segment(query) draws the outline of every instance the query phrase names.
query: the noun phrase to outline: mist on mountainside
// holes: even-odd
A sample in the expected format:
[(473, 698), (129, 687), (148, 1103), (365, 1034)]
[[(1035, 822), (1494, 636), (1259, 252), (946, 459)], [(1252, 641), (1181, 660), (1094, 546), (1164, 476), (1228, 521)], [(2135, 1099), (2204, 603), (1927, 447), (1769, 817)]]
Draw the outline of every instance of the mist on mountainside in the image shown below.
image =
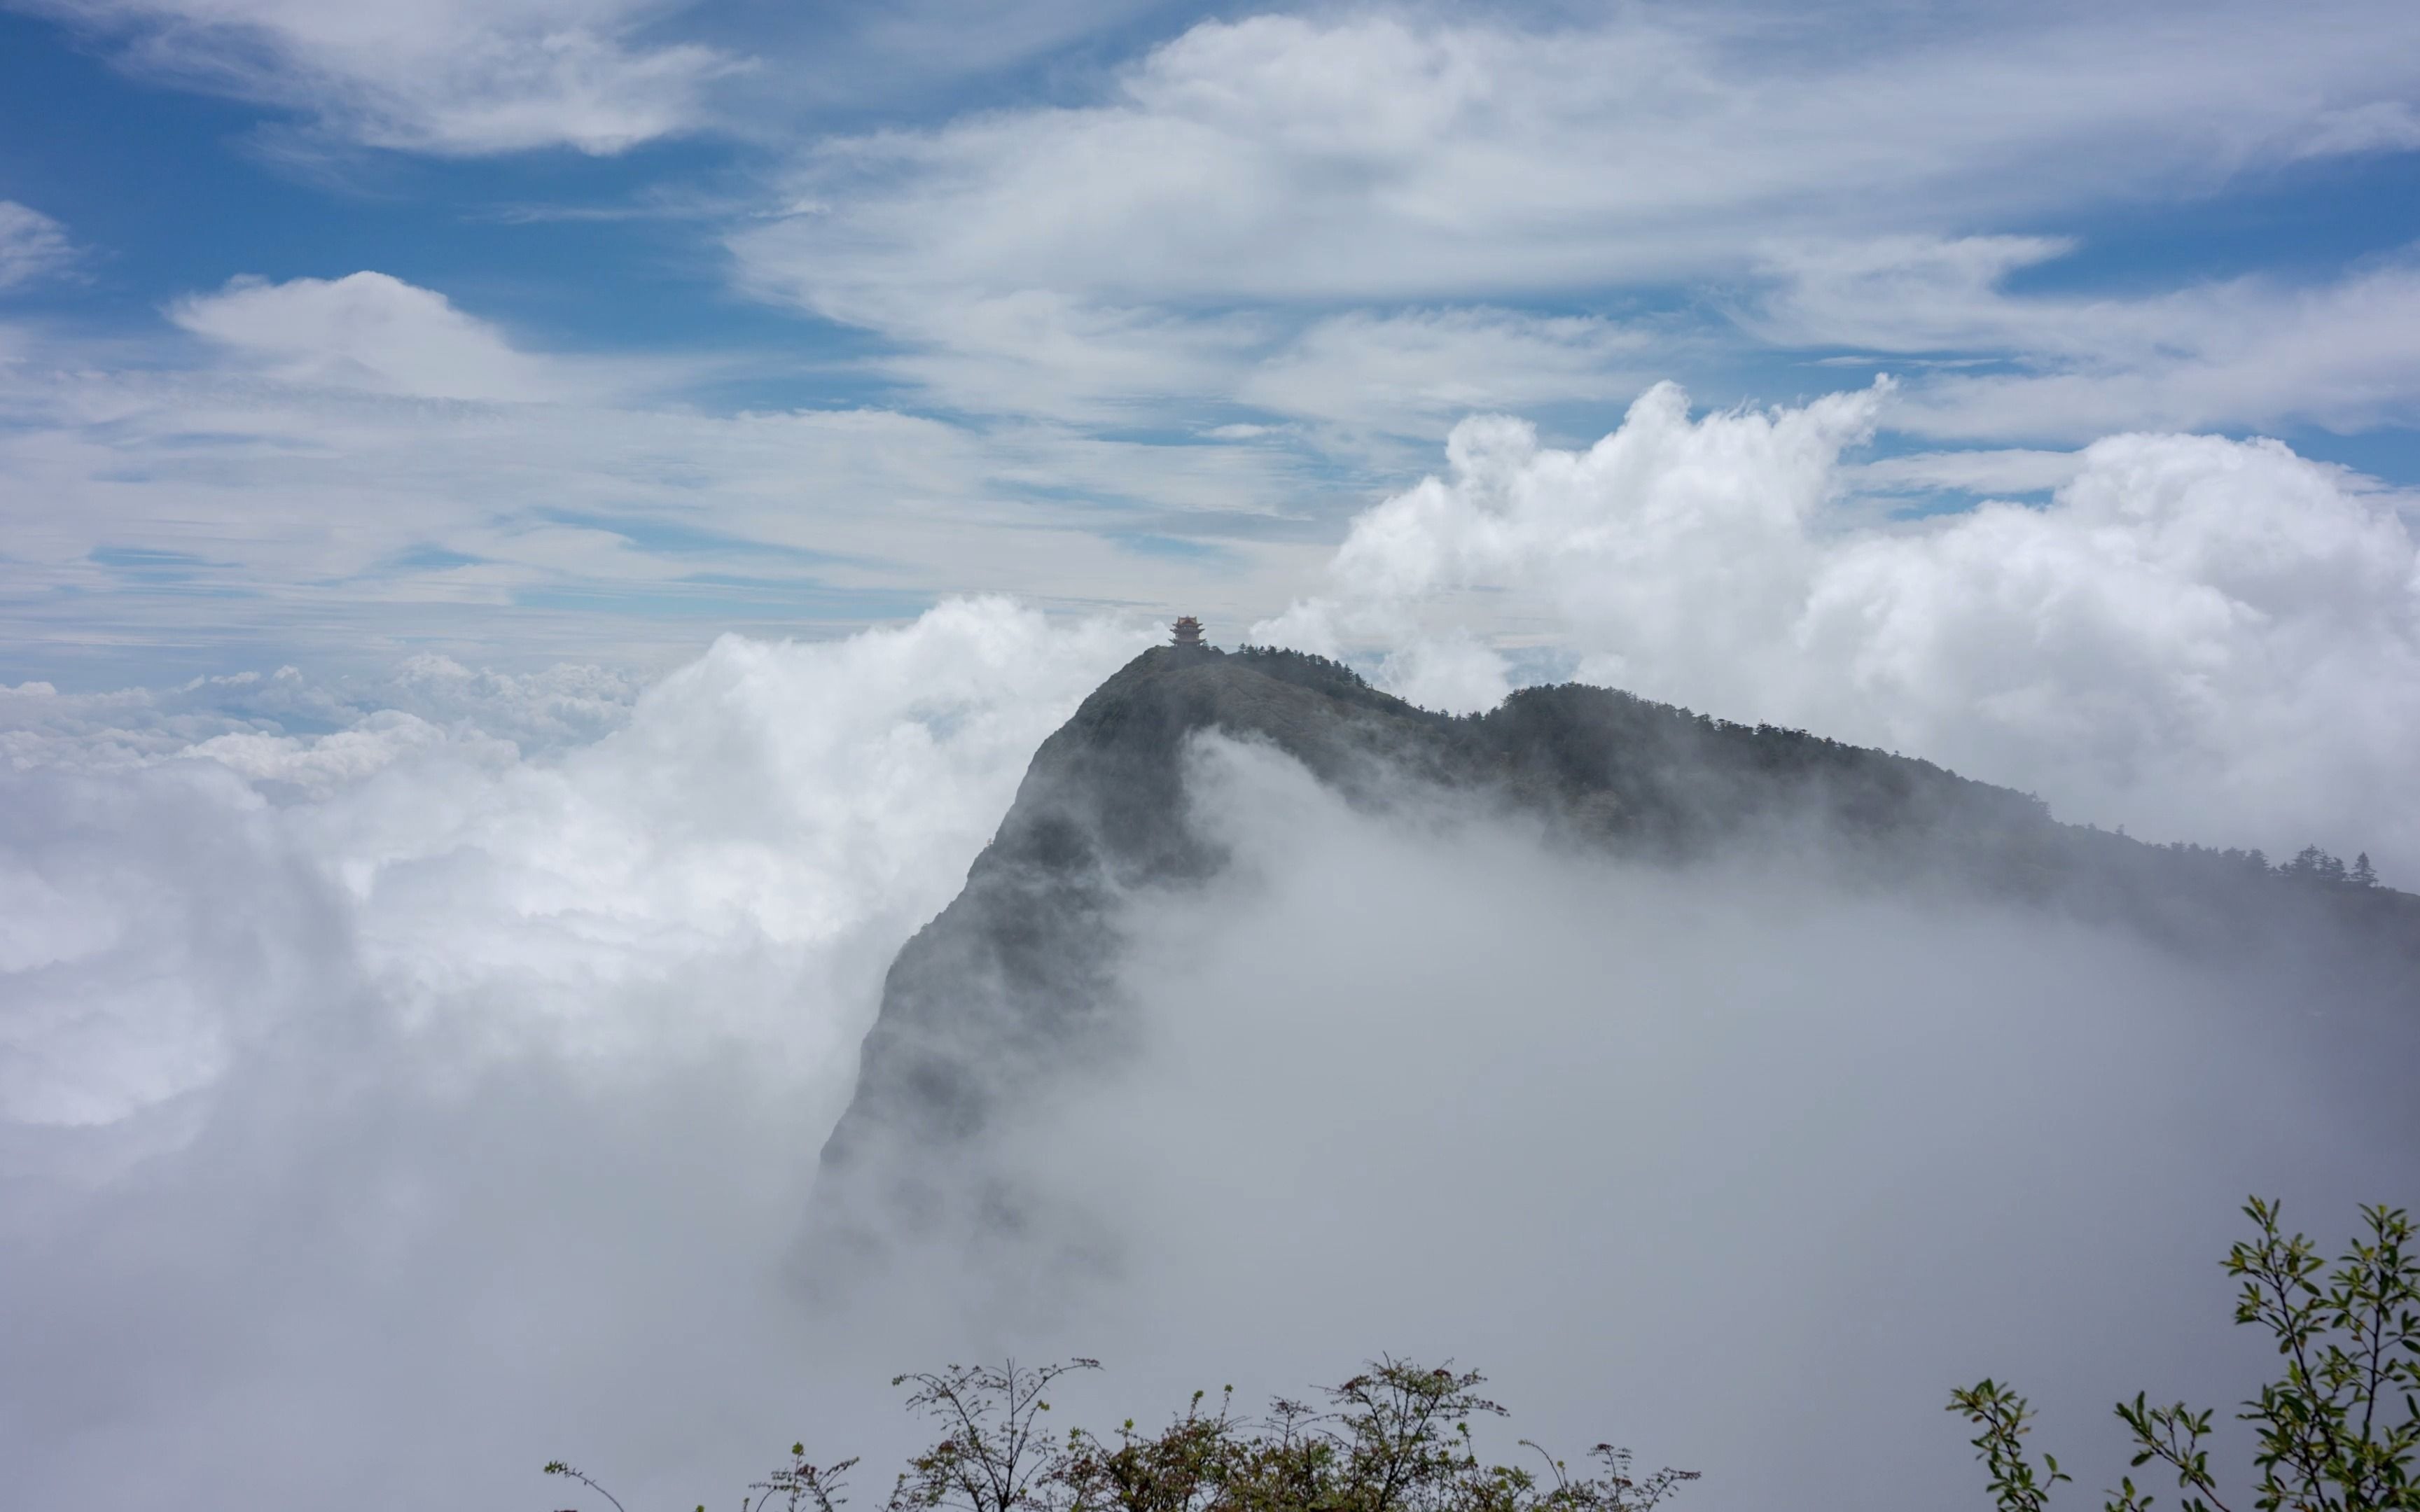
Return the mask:
[[(2346, 927), (2274, 874), (2241, 892), (2223, 861), (2058, 827), (2032, 803), (1885, 756), (1684, 722), (1691, 760), (1633, 777), (1622, 804), (1543, 801), (1522, 758), (1472, 779), (1468, 722), (1436, 722), (1303, 664), (1179, 663), (1156, 651), (1116, 678), (1047, 746), (968, 892), (902, 956), (825, 1173), (799, 1271), (835, 1338), (1109, 1359), (1120, 1380), (1076, 1389), (1132, 1410), (1209, 1381), (1282, 1393), (1375, 1349), (1481, 1364), (1548, 1443), (1618, 1442), (1709, 1473), (1688, 1498), (1710, 1508), (1772, 1505), (1819, 1486), (1881, 1507), (1932, 1506), (1976, 1494), (1967, 1444), (1936, 1415), (1945, 1388), (1993, 1372), (2024, 1378), (2071, 1461), (2122, 1463), (2105, 1403), (2130, 1392), (2250, 1390), (2265, 1350), (2226, 1330), (2231, 1290), (2214, 1266), (2246, 1191), (2278, 1195), (2314, 1222), (2420, 1185), (2420, 1119), (2400, 1088), (2420, 1044), (2403, 939)], [(1538, 756), (1534, 719), (1504, 749)], [(895, 1446), (878, 1414), (860, 1432)]]
[[(556, 1494), (535, 1467), (558, 1453), (607, 1474), (627, 1504), (695, 1504), (794, 1441), (881, 1464), (909, 1443), (889, 1378), (954, 1358), (1094, 1354), (1111, 1368), (1065, 1400), (1066, 1422), (1177, 1404), (1196, 1385), (1295, 1393), (1385, 1349), (1484, 1367), (1526, 1432), (1575, 1448), (1607, 1437), (1707, 1474), (1691, 1504), (1761, 1506), (1816, 1479), (1887, 1507), (1974, 1494), (1972, 1465), (1941, 1394), (1989, 1370), (2025, 1380), (2075, 1463), (2113, 1462), (2102, 1404), (2139, 1388), (2218, 1396), (2266, 1361), (2226, 1330), (2218, 1255), (2253, 1189), (2323, 1233), (2357, 1200), (2410, 1192), (2409, 1037), (2391, 962), (2338, 910), (2402, 907), (2058, 824), (2035, 802), (1913, 761), (1580, 689), (1538, 689), (1482, 721), (1417, 711), (1311, 658), (1220, 656), (1207, 683), (1156, 651), (1097, 689), (1137, 639), (978, 604), (828, 647), (732, 643), (642, 697), (615, 733), (545, 759), (445, 726), (365, 731), (343, 779), (325, 742), (254, 739), (245, 759), (300, 776), (272, 805), (214, 760), (11, 775), (17, 918), (11, 982), (74, 1011), (9, 1048), (0, 1448), (36, 1501), (533, 1506)], [(980, 1114), (829, 1137), (883, 1066), (977, 1072), (930, 1106)], [(952, 917), (984, 917), (1039, 948), (1021, 959), (938, 949)], [(876, 1013), (886, 965), (968, 1016)], [(1041, 1002), (1070, 1015), (1044, 1031), (996, 1008)]]

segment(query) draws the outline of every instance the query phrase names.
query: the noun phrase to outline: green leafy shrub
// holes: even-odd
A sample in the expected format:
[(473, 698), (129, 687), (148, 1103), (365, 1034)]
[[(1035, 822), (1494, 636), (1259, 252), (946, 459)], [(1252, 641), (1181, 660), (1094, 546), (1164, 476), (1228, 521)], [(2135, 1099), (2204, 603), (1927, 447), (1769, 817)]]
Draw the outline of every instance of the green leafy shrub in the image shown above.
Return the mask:
[[(1106, 1439), (1080, 1427), (1055, 1438), (1042, 1430), (1051, 1385), (1072, 1372), (1098, 1369), (1097, 1362), (1081, 1359), (1039, 1367), (960, 1365), (897, 1378), (910, 1410), (930, 1420), (940, 1436), (896, 1477), (885, 1512), (1648, 1512), (1698, 1473), (1669, 1469), (1634, 1476), (1628, 1451), (1599, 1443), (1581, 1473), (1524, 1439), (1539, 1466), (1488, 1464), (1478, 1455), (1471, 1422), (1506, 1412), (1479, 1394), (1481, 1375), (1385, 1359), (1322, 1393), (1321, 1406), (1280, 1398), (1259, 1418), (1237, 1416), (1229, 1387), (1210, 1408), (1204, 1392), (1156, 1433), (1139, 1430), (1131, 1418)], [(789, 1463), (747, 1488), (741, 1512), (841, 1512), (855, 1459), (817, 1466), (794, 1443)], [(623, 1508), (594, 1478), (557, 1460), (545, 1472), (579, 1482)]]
[[(2236, 1414), (2257, 1429), (2258, 1477), (2250, 1504), (2261, 1512), (2420, 1512), (2420, 1489), (2412, 1475), (2420, 1447), (2420, 1254), (2412, 1250), (2413, 1225), (2402, 1209), (2363, 1207), (2365, 1228), (2329, 1272), (2304, 1235), (2284, 1236), (2277, 1205), (2255, 1197), (2244, 1210), (2257, 1229), (2255, 1240), (2232, 1246), (2224, 1265), (2242, 1284), (2234, 1320), (2271, 1331), (2284, 1369)], [(1988, 1379), (1952, 1393), (1949, 1406), (1981, 1429), (1973, 1442), (1991, 1476), (1990, 1489), (2001, 1512), (2041, 1512), (2054, 1485), (2071, 1479), (2047, 1454), (2038, 1473), (2022, 1445), (2031, 1413), (2024, 1397)], [(2232, 1512), (2209, 1465), (2212, 1412), (2180, 1403), (2153, 1407), (2140, 1395), (2115, 1407), (2134, 1440), (2133, 1468), (2157, 1460), (2176, 1474), (2185, 1512)], [(2105, 1502), (2106, 1512), (2143, 1512), (2154, 1501), (2127, 1476)]]

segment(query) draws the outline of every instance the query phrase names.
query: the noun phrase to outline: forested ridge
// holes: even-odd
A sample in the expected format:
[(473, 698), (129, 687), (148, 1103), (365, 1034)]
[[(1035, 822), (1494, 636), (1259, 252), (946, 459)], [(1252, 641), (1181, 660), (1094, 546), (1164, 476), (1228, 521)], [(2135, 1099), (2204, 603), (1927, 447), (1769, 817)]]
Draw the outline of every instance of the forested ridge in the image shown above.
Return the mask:
[(1345, 664), (1298, 651), (1248, 646), (1233, 655), (1246, 668), (1359, 708), (1381, 710), (1462, 751), (1460, 776), (1497, 779), (1527, 797), (1556, 796), (1606, 835), (1681, 853), (1730, 828), (1807, 807), (1857, 831), (1906, 833), (1952, 826), (2021, 848), (2053, 838), (2101, 865), (2163, 870), (2184, 885), (2269, 877), (2346, 902), (2362, 917), (2420, 929), (2420, 897), (2385, 887), (2365, 851), (2349, 863), (2314, 844), (2277, 863), (2258, 848), (2221, 847), (2181, 839), (2161, 842), (2056, 822), (2040, 797), (1962, 777), (1929, 761), (1857, 746), (1784, 725), (1741, 723), (1608, 688), (1575, 683), (1520, 688), (1485, 713), (1456, 717), (1420, 709), (1380, 692)]
[(1549, 844), (1657, 866), (1714, 865), (1788, 872), (1795, 885), (1911, 899), (1931, 909), (2017, 906), (2095, 929), (2126, 929), (2197, 963), (2242, 962), (2275, 980), (2279, 1007), (2304, 1013), (2420, 1010), (2420, 898), (2380, 885), (2361, 859), (2344, 867), (2314, 848), (2279, 868), (2255, 852), (2160, 844), (2055, 820), (2037, 796), (1966, 779), (1931, 763), (1777, 726), (1742, 724), (1581, 684), (1525, 688), (1483, 715), (1456, 717), (1421, 709), (1374, 688), (1344, 665), (1297, 651), (1163, 646), (1142, 654), (1107, 680), (1039, 749), (996, 837), (972, 865), (964, 891), (903, 949), (891, 968), (851, 1103), (825, 1147), (816, 1224), (839, 1246), (943, 1219), (932, 1156), (983, 1136), (999, 1106), (1113, 1055), (1125, 1009), (1115, 978), (1123, 902), (1136, 890), (1195, 887), (1220, 872), (1226, 854), (1190, 817), (1187, 752), (1209, 731), (1277, 748), (1354, 805), (1378, 811), (1416, 804), (1527, 825)]

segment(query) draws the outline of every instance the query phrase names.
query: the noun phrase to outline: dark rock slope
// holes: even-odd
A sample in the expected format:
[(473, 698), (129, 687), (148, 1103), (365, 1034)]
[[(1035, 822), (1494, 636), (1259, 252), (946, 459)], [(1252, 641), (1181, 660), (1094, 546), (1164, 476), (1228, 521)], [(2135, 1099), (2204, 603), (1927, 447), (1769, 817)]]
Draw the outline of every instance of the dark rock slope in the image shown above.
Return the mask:
[(2420, 896), (2280, 878), (2232, 853), (2155, 846), (2055, 822), (2038, 800), (1912, 760), (1782, 729), (1730, 724), (1598, 687), (1527, 688), (1481, 717), (1442, 717), (1376, 691), (1335, 663), (1294, 653), (1162, 647), (1141, 655), (1108, 680), (1039, 750), (996, 838), (973, 864), (963, 892), (904, 948), (890, 973), (851, 1103), (823, 1152), (816, 1226), (828, 1242), (964, 1220), (969, 1194), (934, 1174), (964, 1168), (1003, 1100), (1026, 1096), (1116, 1046), (1116, 900), (1132, 886), (1182, 886), (1216, 872), (1221, 857), (1187, 822), (1181, 754), (1188, 736), (1209, 729), (1272, 743), (1357, 804), (1379, 807), (1423, 789), (1520, 811), (1565, 841), (1678, 865), (1746, 841), (1793, 848), (1848, 887), (1947, 888), (2132, 924), (2180, 949), (2249, 950), (2295, 942), (2331, 959), (2365, 959), (2375, 990), (2407, 994), (2420, 958)]

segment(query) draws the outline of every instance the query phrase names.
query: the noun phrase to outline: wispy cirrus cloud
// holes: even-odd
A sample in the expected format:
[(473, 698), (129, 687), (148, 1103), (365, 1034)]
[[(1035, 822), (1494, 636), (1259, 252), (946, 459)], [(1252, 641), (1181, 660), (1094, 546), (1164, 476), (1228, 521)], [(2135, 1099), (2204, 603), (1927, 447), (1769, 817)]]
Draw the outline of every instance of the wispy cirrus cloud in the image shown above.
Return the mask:
[[(1746, 247), (1796, 231), (1936, 227), (2075, 205), (2152, 185), (2211, 185), (2249, 164), (2298, 154), (2334, 113), (2404, 97), (2420, 78), (2392, 39), (2420, 40), (2420, 28), (2395, 8), (2366, 7), (2357, 24), (2314, 29), (2253, 8), (2073, 12), (1872, 37), (1846, 51), (1772, 17), (1715, 8), (1687, 22), (1633, 13), (1590, 27), (1427, 23), (1378, 12), (1331, 22), (1271, 15), (1200, 25), (1145, 55), (1098, 104), (990, 112), (940, 126), (818, 143), (799, 160), (787, 187), (821, 210), (737, 237), (735, 247), (762, 284), (843, 319), (875, 316), (897, 289), (1083, 288), (1105, 300), (1433, 299), (1491, 289), (1565, 290), (1738, 266)], [(2156, 51), (2164, 66), (2148, 77), (2136, 60)]]
[(748, 66), (745, 58), (719, 48), (649, 36), (668, 8), (642, 0), (504, 0), (471, 6), (449, 0), (402, 0), (373, 6), (327, 6), (305, 0), (27, 0), (27, 7), (116, 40), (121, 63), (146, 76), (304, 112), (318, 129), (346, 143), (444, 156), (471, 156), (553, 147), (604, 155), (707, 125), (709, 86)]
[(2304, 424), (2342, 432), (2420, 424), (2420, 263), (2406, 256), (2343, 278), (2302, 286), (2265, 277), (2248, 277), (2139, 301), (2043, 301), (2049, 308), (2015, 312), (2006, 345), (2011, 371), (1946, 374), (1911, 392), (1911, 403), (1893, 424), (1919, 434), (1962, 438), (2086, 440), (2114, 429), (2269, 429)]
[(1478, 409), (1516, 409), (1576, 399), (1625, 399), (1651, 382), (1640, 370), (1660, 343), (1653, 329), (1589, 316), (1546, 316), (1480, 305), (1388, 311), (1354, 311), (1319, 319), (1240, 377), (1234, 394), (1243, 403), (1270, 412), (1312, 421), (1350, 433), (1399, 431), (1408, 421), (1435, 425)]
[(0, 198), (0, 294), (28, 285), (70, 267), (76, 258), (75, 250), (60, 222), (20, 203)]
[[(769, 219), (742, 221), (728, 236), (743, 287), (887, 338), (886, 370), (951, 407), (1082, 421), (1211, 404), (1434, 440), (1452, 410), (1591, 400), (1681, 363), (1751, 363), (1777, 345), (1828, 343), (1912, 355), (1954, 348), (2094, 368), (2109, 380), (2070, 402), (2043, 389), (2011, 396), (2004, 424), (1956, 398), (1962, 379), (1910, 385), (1929, 435), (2071, 435), (2028, 409), (2101, 407), (2103, 426), (2303, 421), (2353, 426), (2399, 420), (2420, 379), (2369, 350), (2412, 330), (2389, 280), (2353, 272), (2307, 295), (2253, 285), (2096, 302), (1999, 298), (1998, 281), (2077, 244), (2058, 224), (2146, 195), (2193, 197), (2319, 156), (2398, 151), (2420, 77), (2420, 25), (2403, 8), (2352, 3), (2321, 28), (2255, 7), (2062, 8), (2007, 23), (1970, 13), (1926, 27), (1875, 25), (1848, 49), (1807, 21), (1744, 7), (1572, 22), (1446, 20), (1385, 11), (1203, 22), (1132, 60), (1090, 101), (1016, 107), (810, 143), (767, 191)], [(2249, 372), (2275, 352), (2226, 356), (2229, 325), (2281, 330), (2304, 404), (2221, 398), (2234, 378), (2199, 382), (2197, 364)], [(2347, 349), (2330, 314), (2340, 303), (2379, 335)], [(1643, 347), (1607, 304), (1657, 311)]]
[[(2327, 155), (2397, 152), (2420, 76), (2420, 22), (2404, 8), (2341, 0), (2319, 26), (2257, 8), (2054, 8), (2026, 16), (1868, 14), (1852, 29), (1757, 5), (1587, 16), (1378, 9), (1172, 23), (1115, 0), (1020, 14), (995, 45), (953, 0), (876, 20), (737, 23), (710, 12), (518, 0), (474, 14), (419, 4), (365, 20), (244, 0), (201, 19), (133, 26), (209, 52), (240, 34), (287, 88), (371, 53), (426, 84), (499, 39), (593, 35), (634, 56), (685, 46), (777, 59), (811, 33), (871, 54), (949, 35), (933, 79), (1132, 28), (1004, 100), (934, 97), (831, 134), (737, 77), (621, 134), (555, 121), (558, 146), (725, 125), (763, 152), (666, 189), (615, 177), (607, 214), (663, 211), (650, 237), (713, 236), (738, 290), (814, 317), (776, 323), (738, 379), (675, 355), (597, 356), (613, 340), (548, 341), (498, 305), (376, 272), (222, 284), (162, 302), (184, 338), (100, 362), (55, 329), (15, 331), (0, 462), (37, 501), (11, 539), (34, 620), (116, 603), (134, 619), (78, 634), (144, 636), (171, 594), (198, 625), (220, 620), (205, 591), (258, 595), (264, 624), (442, 601), (466, 637), (542, 624), (644, 638), (711, 605), (755, 625), (785, 602), (843, 620), (904, 612), (941, 592), (1018, 587), (1054, 603), (1164, 598), (1216, 616), (1266, 614), (1352, 501), (1409, 483), (1466, 413), (1525, 413), (1572, 440), (1666, 377), (1726, 404), (1807, 391), (1808, 363), (1878, 361), (1901, 380), (1875, 424), (1928, 450), (1839, 473), (1870, 493), (2041, 491), (2074, 471), (2073, 447), (2120, 429), (2401, 426), (2420, 413), (2420, 307), (2399, 254), (2191, 282), (2135, 276), (2117, 294), (2056, 276), (2109, 206), (2226, 193)], [(460, 155), (541, 138), (422, 115), (420, 150)], [(489, 92), (543, 115), (561, 102), (536, 73)], [(328, 130), (406, 147), (412, 132), (334, 113)], [(530, 234), (624, 236), (604, 220)], [(783, 385), (811, 370), (815, 409)]]
[(300, 658), (350, 665), (412, 647), (472, 658), (590, 656), (659, 666), (735, 622), (768, 631), (894, 620), (954, 592), (1016, 591), (1046, 603), (1099, 607), (1182, 598), (1199, 611), (1240, 621), (1285, 567), (1312, 560), (1311, 532), (1287, 509), (1333, 486), (1306, 468), (1293, 437), (1166, 445), (1027, 421), (976, 424), (873, 407), (706, 411), (682, 400), (693, 364), (535, 352), (439, 294), (380, 273), (332, 280), (243, 281), (168, 307), (188, 341), (144, 346), (139, 367), (116, 350), (34, 330), (0, 371), (0, 482), (12, 501), (0, 605), (0, 662), (21, 677), (141, 676)]
[(1918, 434), (1953, 439), (2088, 440), (2116, 429), (2264, 428), (2300, 424), (2344, 431), (2420, 424), (2420, 261), (2406, 252), (2315, 283), (2249, 275), (2142, 295), (2016, 294), (2005, 287), (2009, 274), (2054, 260), (2073, 249), (2065, 239), (1994, 237), (1934, 241), (1912, 239), (1793, 248), (1772, 255), (1766, 269), (1775, 285), (1742, 315), (1747, 331), (1781, 347), (1846, 347), (1878, 354), (1960, 354), (1980, 362), (1931, 371), (1914, 382), (1889, 424)]
[(443, 295), (366, 270), (334, 280), (300, 278), (278, 284), (245, 276), (217, 291), (180, 298), (166, 312), (175, 325), (215, 345), (231, 362), (297, 386), (356, 389), (411, 397), (508, 401), (545, 401), (593, 393), (602, 387), (595, 365), (534, 354), (518, 348), (499, 329), (458, 309)]

